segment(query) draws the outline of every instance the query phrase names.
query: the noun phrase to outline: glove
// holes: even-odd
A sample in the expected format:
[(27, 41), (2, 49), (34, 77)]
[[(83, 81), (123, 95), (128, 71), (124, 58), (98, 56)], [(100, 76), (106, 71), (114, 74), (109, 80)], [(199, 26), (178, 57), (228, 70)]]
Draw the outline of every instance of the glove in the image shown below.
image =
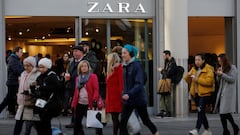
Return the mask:
[(29, 91), (28, 90), (24, 90), (21, 94), (26, 95), (30, 95)]
[(93, 107), (96, 111), (97, 107), (97, 101), (95, 99), (92, 104)]

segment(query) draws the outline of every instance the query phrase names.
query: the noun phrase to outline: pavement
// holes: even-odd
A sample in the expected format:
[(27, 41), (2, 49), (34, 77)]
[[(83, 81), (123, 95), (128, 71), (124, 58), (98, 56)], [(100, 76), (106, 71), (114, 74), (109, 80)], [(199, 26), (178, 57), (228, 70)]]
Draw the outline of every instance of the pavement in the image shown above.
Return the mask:
[[(163, 118), (154, 116), (151, 116), (151, 119), (157, 127), (159, 131), (160, 135), (188, 135), (188, 131), (194, 128), (195, 126), (197, 115), (196, 113), (191, 113), (193, 114), (189, 114), (189, 116), (184, 118), (168, 117)], [(222, 135), (222, 128), (221, 123), (219, 117), (219, 115), (215, 114), (207, 114), (208, 120), (209, 120), (210, 130), (212, 131), (212, 135)], [(13, 130), (15, 122), (14, 118), (1, 118), (0, 121), (0, 135), (9, 135), (13, 134)], [(52, 122), (52, 126), (55, 127), (60, 127), (65, 135), (72, 135), (73, 133), (73, 129), (68, 129), (64, 127), (64, 125), (69, 124), (71, 117), (69, 116), (65, 117), (61, 116), (58, 117), (53, 119)], [(112, 122), (109, 122), (103, 129), (103, 135), (112, 135)], [(141, 122), (141, 127), (142, 127), (141, 131), (141, 135), (151, 135), (151, 133), (146, 126), (144, 126)], [(85, 135), (95, 135), (95, 130), (93, 129), (84, 127)], [(233, 116), (237, 124), (240, 125), (240, 115), (238, 114), (234, 114)], [(31, 134), (32, 135), (37, 135), (35, 130), (33, 127)], [(232, 134), (234, 133), (233, 132), (231, 127), (229, 124), (229, 129), (231, 133)], [(23, 130), (21, 135), (24, 135), (24, 130), (25, 126), (24, 125)], [(85, 120), (83, 120), (83, 125), (85, 125)], [(200, 132), (204, 132), (202, 128)]]

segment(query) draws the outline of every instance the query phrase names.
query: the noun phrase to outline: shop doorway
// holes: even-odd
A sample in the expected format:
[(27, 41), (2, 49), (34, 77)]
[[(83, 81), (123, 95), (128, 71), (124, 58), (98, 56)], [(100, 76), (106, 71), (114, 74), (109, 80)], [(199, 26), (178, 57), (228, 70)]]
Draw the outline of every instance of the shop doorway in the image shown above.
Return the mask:
[[(76, 43), (76, 38), (79, 41), (88, 41), (92, 48), (95, 52), (100, 62), (105, 63), (100, 67), (102, 67), (100, 72), (103, 73), (106, 69), (106, 57), (113, 47), (118, 45), (122, 46), (127, 43), (133, 44), (139, 49), (139, 53), (137, 57), (142, 63), (147, 74), (148, 80), (146, 85), (147, 91), (148, 96), (149, 106), (153, 106), (153, 59), (153, 24), (152, 19), (100, 19), (72, 17), (63, 17), (29, 16), (6, 16), (6, 50), (12, 50), (16, 46), (21, 46), (26, 56), (28, 55), (35, 56), (41, 53), (44, 57), (49, 54), (52, 60), (55, 61), (60, 57), (67, 51), (71, 54), (71, 48), (78, 43)], [(105, 81), (105, 78), (100, 79)]]
[[(227, 22), (225, 17), (189, 17), (188, 25), (189, 33), (189, 71), (192, 66), (193, 66), (194, 62), (194, 56), (199, 53), (206, 53), (207, 61), (207, 63), (215, 67), (217, 63), (217, 55), (221, 54), (222, 53), (226, 53), (232, 46), (232, 44), (227, 44), (227, 43), (229, 39), (226, 33), (226, 32), (231, 27), (227, 28)], [(215, 104), (215, 100), (217, 92), (217, 85), (215, 91), (212, 95), (211, 101), (209, 103), (207, 107), (207, 112), (212, 112), (213, 107)], [(192, 111), (196, 111), (196, 107), (194, 101), (190, 99), (189, 100), (189, 110)]]

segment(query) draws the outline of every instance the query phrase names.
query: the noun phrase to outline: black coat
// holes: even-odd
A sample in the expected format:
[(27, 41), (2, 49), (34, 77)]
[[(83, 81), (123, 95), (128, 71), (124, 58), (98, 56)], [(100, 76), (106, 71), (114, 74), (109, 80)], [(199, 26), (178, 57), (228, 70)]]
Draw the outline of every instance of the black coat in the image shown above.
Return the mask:
[(24, 69), (19, 57), (15, 54), (11, 54), (8, 59), (7, 75), (7, 80), (6, 85), (9, 86), (17, 86), (19, 85), (18, 78), (24, 70)]
[(161, 73), (162, 73), (162, 78), (164, 79), (169, 78), (167, 79), (172, 79), (173, 80), (175, 76), (175, 70), (177, 67), (175, 59), (173, 57), (169, 60), (165, 60), (164, 68)]
[[(36, 90), (38, 94), (36, 94), (37, 98), (40, 98), (45, 100), (48, 101), (48, 102), (44, 109), (39, 111), (40, 115), (40, 117), (50, 116), (51, 117), (57, 116), (60, 114), (62, 105), (63, 92), (61, 86), (61, 84), (56, 74), (52, 71), (49, 70), (45, 73), (40, 75), (37, 79), (37, 86), (39, 86)], [(54, 95), (51, 97), (52, 93)]]

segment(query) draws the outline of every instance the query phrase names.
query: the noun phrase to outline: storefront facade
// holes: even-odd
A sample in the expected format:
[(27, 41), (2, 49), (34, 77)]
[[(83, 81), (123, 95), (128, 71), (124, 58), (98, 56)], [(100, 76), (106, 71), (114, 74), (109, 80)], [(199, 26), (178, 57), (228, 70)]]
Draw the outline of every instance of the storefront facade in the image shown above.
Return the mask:
[[(134, 43), (142, 52), (139, 57), (142, 59), (147, 73), (150, 78), (147, 85), (147, 92), (149, 96), (149, 109), (152, 114), (155, 114), (159, 112), (159, 100), (160, 96), (156, 94), (157, 84), (160, 74), (157, 70), (157, 67), (163, 66), (164, 62), (163, 63), (162, 53), (164, 49), (168, 49), (172, 51), (173, 57), (176, 58), (178, 65), (182, 65), (187, 72), (189, 49), (188, 23), (189, 17), (219, 17), (230, 17), (230, 23), (232, 24), (229, 32), (233, 34), (227, 41), (231, 42), (231, 47), (225, 45), (225, 49), (229, 54), (233, 54), (234, 64), (240, 64), (240, 54), (235, 53), (240, 51), (240, 38), (238, 34), (240, 23), (238, 20), (240, 14), (237, 7), (240, 7), (237, 0), (212, 0), (210, 3), (209, 0), (141, 0), (120, 0), (116, 1), (110, 0), (53, 0), (50, 1), (46, 0), (20, 0), (2, 0), (0, 4), (0, 55), (5, 59), (6, 41), (6, 30), (5, 17), (10, 16), (23, 17), (30, 16), (39, 17), (37, 16), (55, 17), (59, 16), (74, 17), (75, 45), (84, 38), (90, 28), (85, 27), (86, 24), (98, 21), (104, 22), (104, 37), (102, 42), (106, 45), (106, 50), (108, 54), (113, 43), (113, 37), (119, 37), (119, 35), (115, 35), (111, 32), (114, 28), (113, 23), (118, 25), (119, 29), (121, 29), (120, 33), (132, 33), (132, 35), (122, 36), (122, 39), (128, 42)], [(176, 115), (180, 117), (186, 117), (188, 114), (188, 93), (186, 84), (183, 80), (178, 86), (177, 90), (176, 107)], [(6, 92), (5, 84), (6, 78), (6, 66), (0, 66), (0, 85), (3, 89), (0, 89), (0, 101), (3, 99)], [(5, 65), (5, 61), (0, 61), (0, 65)], [(149, 66), (149, 61), (152, 61), (152, 66)], [(239, 76), (239, 83), (240, 85), (240, 74)], [(129, 24), (129, 19), (132, 24)], [(232, 39), (231, 37), (236, 37)], [(240, 97), (238, 92), (238, 97)]]

